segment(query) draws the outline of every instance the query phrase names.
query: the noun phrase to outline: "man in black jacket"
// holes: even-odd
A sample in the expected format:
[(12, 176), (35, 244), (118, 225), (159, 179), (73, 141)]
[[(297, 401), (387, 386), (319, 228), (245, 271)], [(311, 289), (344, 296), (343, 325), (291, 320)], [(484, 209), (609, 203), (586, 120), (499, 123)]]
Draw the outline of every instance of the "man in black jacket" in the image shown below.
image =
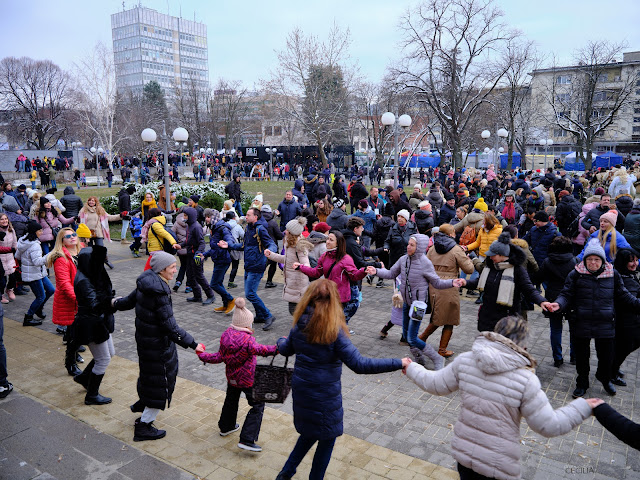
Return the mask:
[(445, 202), (441, 208), (438, 217), (438, 224), (441, 225), (449, 222), (454, 218), (456, 214), (455, 201), (455, 197), (449, 192), (445, 192)]
[(358, 204), (360, 200), (365, 199), (368, 195), (367, 190), (363, 183), (361, 176), (357, 176), (356, 183), (353, 184), (349, 193), (350, 194), (351, 212), (354, 213), (357, 209)]
[[(135, 192), (135, 187), (131, 185), (118, 191), (118, 208), (122, 218), (121, 243), (124, 244), (130, 243), (126, 239), (126, 237), (130, 222), (131, 202), (130, 196)], [(67, 193), (67, 189), (72, 187), (67, 187), (64, 192)], [(68, 211), (70, 207), (65, 206)], [(66, 197), (62, 197), (61, 202), (64, 198)]]
[[(204, 254), (205, 250), (204, 233), (201, 224), (197, 221), (198, 213), (195, 208), (187, 207), (183, 211), (187, 218), (186, 222), (188, 226), (187, 235), (185, 240), (179, 244), (180, 248), (186, 248), (188, 261), (186, 270), (187, 282), (187, 286), (191, 287), (193, 292), (193, 297), (187, 299), (188, 302), (202, 302), (202, 305), (208, 305), (214, 303), (214, 293), (204, 276), (202, 263), (205, 259)], [(202, 301), (202, 292), (200, 286), (208, 298)]]
[(233, 180), (225, 187), (225, 191), (229, 197), (229, 198), (234, 200), (234, 208), (239, 216), (242, 216), (241, 197), (242, 192), (241, 189), (241, 180), (239, 175), (235, 174), (233, 176)]
[(568, 228), (575, 219), (580, 215), (582, 208), (582, 204), (566, 190), (561, 190), (558, 196), (560, 200), (557, 206), (555, 215), (558, 227), (562, 235), (566, 236)]
[(76, 194), (71, 186), (67, 186), (64, 190), (64, 195), (61, 197), (60, 202), (66, 209), (63, 213), (64, 218), (73, 218), (79, 215), (80, 210), (82, 209), (83, 205), (82, 199)]
[[(284, 228), (280, 228), (274, 217), (274, 214), (270, 205), (266, 204), (261, 207), (262, 218), (267, 222), (267, 230), (271, 238), (277, 245), (279, 241), (283, 239), (283, 234)], [(273, 288), (277, 286), (273, 281), (277, 266), (277, 262), (267, 259), (267, 280), (265, 284), (265, 288)]]

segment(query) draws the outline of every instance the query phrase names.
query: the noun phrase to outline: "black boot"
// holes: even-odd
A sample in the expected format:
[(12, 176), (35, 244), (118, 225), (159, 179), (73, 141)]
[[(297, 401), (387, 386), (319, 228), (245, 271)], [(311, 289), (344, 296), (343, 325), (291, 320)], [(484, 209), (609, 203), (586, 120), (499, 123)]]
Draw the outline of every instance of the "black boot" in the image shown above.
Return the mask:
[(155, 440), (165, 437), (167, 431), (157, 429), (153, 424), (153, 422), (145, 423), (141, 422), (140, 420), (136, 420), (134, 430), (134, 436), (133, 440), (137, 442), (138, 441)]
[(33, 318), (33, 315), (25, 314), (25, 316), (23, 322), (23, 326), (37, 326), (42, 325), (42, 321), (41, 320), (37, 320)]
[(89, 375), (87, 391), (85, 398), (85, 405), (99, 405), (108, 404), (112, 402), (112, 398), (105, 397), (99, 394), (99, 388), (105, 374), (97, 375), (92, 372)]
[(114, 269), (114, 266), (107, 258), (104, 262), (111, 270)]
[(35, 312), (35, 315), (41, 319), (45, 319), (46, 318), (46, 314), (43, 311), (43, 307), (39, 307), (41, 308), (39, 310)]
[(75, 382), (81, 385), (86, 389), (88, 388), (89, 375), (92, 371), (93, 368), (95, 364), (95, 360), (91, 360), (91, 362), (86, 366), (85, 370), (80, 373), (80, 374), (75, 376), (74, 379)]
[(76, 363), (84, 363), (84, 359), (83, 358), (80, 354), (76, 352), (76, 353), (75, 357)]

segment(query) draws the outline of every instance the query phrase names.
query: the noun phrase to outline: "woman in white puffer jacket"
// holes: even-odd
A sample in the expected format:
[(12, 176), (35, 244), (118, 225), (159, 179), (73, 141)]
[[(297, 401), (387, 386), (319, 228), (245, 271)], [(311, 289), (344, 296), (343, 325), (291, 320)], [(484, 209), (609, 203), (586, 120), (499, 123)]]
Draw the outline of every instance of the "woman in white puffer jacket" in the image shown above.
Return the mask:
[(460, 389), (462, 404), (460, 414), (454, 428), (454, 436), (451, 444), (453, 456), (457, 462), (461, 480), (468, 478), (493, 478), (503, 480), (517, 480), (521, 477), (520, 458), (520, 423), (523, 416), (533, 431), (547, 437), (563, 435), (579, 425), (591, 415), (591, 408), (585, 399), (580, 398), (561, 408), (554, 410), (546, 396), (535, 373), (535, 361), (523, 347), (528, 328), (527, 321), (519, 317), (505, 317), (498, 322), (494, 332), (482, 332), (476, 339), (470, 352), (463, 353), (444, 369), (437, 371), (430, 371), (416, 363), (411, 363), (406, 370), (406, 375), (423, 390), (435, 395), (447, 395)]

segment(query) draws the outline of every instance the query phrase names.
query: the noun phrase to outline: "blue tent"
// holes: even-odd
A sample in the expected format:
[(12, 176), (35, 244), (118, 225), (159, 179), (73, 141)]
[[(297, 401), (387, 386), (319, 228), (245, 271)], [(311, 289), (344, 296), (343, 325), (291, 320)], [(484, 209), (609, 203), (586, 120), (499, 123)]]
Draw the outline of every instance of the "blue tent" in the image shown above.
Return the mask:
[[(440, 156), (436, 154), (421, 154), (417, 155), (413, 155), (409, 161), (406, 166), (409, 168), (422, 168), (435, 167), (440, 164)], [(403, 159), (403, 164), (406, 159), (406, 155)]]
[(584, 163), (580, 162), (570, 163), (565, 162), (564, 167), (565, 171), (585, 171), (585, 168)]
[(609, 168), (618, 164), (622, 164), (623, 160), (622, 156), (618, 155), (611, 151), (609, 151), (601, 155), (596, 156), (595, 161), (595, 168)]
[[(520, 153), (516, 152), (513, 152), (512, 157), (512, 168), (514, 169), (521, 166), (521, 157)], [(508, 153), (504, 153), (500, 155), (500, 167), (501, 169), (505, 169), (507, 168), (508, 160)]]

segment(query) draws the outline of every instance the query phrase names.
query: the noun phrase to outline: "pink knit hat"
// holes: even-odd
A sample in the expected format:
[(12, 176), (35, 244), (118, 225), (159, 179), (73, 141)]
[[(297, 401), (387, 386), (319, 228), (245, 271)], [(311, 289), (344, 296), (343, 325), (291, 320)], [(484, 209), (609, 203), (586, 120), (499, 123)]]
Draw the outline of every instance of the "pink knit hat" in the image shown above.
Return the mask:
[(615, 210), (610, 210), (600, 216), (600, 219), (604, 219), (608, 221), (614, 227), (615, 227), (617, 222), (618, 212)]

